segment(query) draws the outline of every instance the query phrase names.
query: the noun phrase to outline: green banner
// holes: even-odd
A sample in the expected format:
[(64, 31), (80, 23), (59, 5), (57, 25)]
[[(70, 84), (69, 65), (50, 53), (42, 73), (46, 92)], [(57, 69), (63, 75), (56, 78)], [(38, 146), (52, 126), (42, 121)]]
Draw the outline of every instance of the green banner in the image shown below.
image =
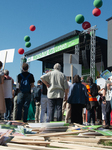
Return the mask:
[(79, 36), (77, 36), (72, 38), (71, 38), (60, 43), (56, 44), (54, 48), (56, 53), (57, 52), (58, 52), (73, 46), (79, 44)]
[(27, 62), (33, 61), (39, 59), (50, 55), (58, 52), (64, 50), (68, 48), (76, 45), (79, 44), (79, 36), (74, 36), (76, 37), (71, 38), (57, 44), (56, 44), (50, 48), (46, 49), (48, 50), (43, 50), (43, 52), (40, 52), (40, 53), (27, 58)]
[(112, 136), (112, 131), (108, 130), (94, 130), (97, 131), (99, 133), (100, 133), (105, 136)]

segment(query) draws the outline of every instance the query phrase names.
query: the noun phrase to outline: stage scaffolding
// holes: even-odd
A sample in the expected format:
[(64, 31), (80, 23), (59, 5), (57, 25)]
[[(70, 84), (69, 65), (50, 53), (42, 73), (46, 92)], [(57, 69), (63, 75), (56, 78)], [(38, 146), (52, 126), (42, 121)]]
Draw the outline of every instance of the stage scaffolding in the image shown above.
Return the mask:
[[(88, 34), (89, 33), (91, 37), (90, 42), (90, 75), (93, 79), (93, 82), (95, 82), (95, 63), (96, 49), (96, 40), (95, 31), (97, 30), (96, 25), (94, 26), (89, 28), (81, 32), (80, 35), (83, 34)], [(75, 46), (75, 54), (79, 55), (80, 46), (80, 42), (79, 44)]]

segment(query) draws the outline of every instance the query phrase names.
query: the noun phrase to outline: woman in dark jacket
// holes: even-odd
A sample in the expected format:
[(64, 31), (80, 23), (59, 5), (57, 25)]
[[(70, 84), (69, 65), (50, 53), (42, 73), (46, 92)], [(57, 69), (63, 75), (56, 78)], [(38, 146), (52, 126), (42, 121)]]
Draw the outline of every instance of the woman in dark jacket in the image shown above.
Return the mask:
[(86, 87), (82, 84), (81, 83), (81, 79), (79, 75), (75, 75), (73, 80), (73, 84), (70, 88), (68, 98), (68, 103), (72, 104), (71, 105), (71, 123), (76, 123), (83, 124), (83, 120), (82, 115), (83, 107), (86, 106), (84, 105), (88, 103), (88, 96)]

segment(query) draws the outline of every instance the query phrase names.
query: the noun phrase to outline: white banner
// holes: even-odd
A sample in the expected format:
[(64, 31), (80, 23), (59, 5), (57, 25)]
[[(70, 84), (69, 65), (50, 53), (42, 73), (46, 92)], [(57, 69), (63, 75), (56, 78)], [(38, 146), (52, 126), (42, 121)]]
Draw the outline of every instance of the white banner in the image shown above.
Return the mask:
[(10, 63), (13, 62), (15, 49), (7, 49), (5, 50), (0, 50), (0, 60), (3, 64), (4, 63), (6, 51), (7, 51), (6, 63)]
[(12, 98), (12, 80), (4, 80), (4, 85), (3, 83), (4, 91), (4, 98)]

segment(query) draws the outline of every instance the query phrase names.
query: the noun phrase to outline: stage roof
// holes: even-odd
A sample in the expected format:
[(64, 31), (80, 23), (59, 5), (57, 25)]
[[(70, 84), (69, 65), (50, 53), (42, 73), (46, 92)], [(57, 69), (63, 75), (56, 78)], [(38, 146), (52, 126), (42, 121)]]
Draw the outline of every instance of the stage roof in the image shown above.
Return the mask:
[[(85, 50), (90, 51), (91, 45), (91, 38), (89, 34), (81, 34), (81, 31), (75, 30), (71, 32), (60, 37), (46, 43), (37, 47), (26, 52), (25, 53), (24, 55), (27, 57), (29, 57), (35, 55), (35, 54), (40, 52), (45, 49), (49, 48), (51, 46), (67, 40), (76, 36), (79, 36), (79, 45), (80, 49), (79, 56), (79, 63), (82, 64), (83, 64), (82, 59), (82, 55), (81, 51), (87, 49)], [(96, 36), (96, 63), (99, 62), (101, 62), (103, 59), (104, 64), (104, 68), (108, 67), (107, 66), (107, 40), (100, 37)], [(57, 63), (57, 62), (61, 64), (63, 64), (63, 53), (65, 53), (74, 54), (75, 52), (75, 46), (73, 46), (68, 48), (53, 54), (40, 58), (38, 60), (51, 63)]]

